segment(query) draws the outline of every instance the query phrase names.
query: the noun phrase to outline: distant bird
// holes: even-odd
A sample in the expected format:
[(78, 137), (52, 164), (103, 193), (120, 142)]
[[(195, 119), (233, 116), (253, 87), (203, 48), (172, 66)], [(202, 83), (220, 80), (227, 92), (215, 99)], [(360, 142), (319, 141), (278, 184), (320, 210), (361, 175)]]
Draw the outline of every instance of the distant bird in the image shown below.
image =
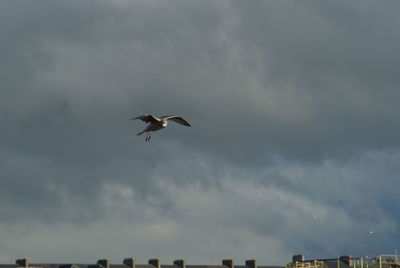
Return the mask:
[(150, 140), (152, 136), (152, 132), (155, 131), (165, 128), (168, 124), (168, 120), (170, 120), (178, 123), (183, 125), (191, 127), (191, 125), (185, 120), (181, 117), (180, 116), (170, 115), (158, 117), (155, 116), (150, 114), (146, 114), (130, 119), (132, 120), (139, 119), (147, 123), (151, 123), (142, 131), (136, 135), (140, 135), (147, 131), (147, 135), (145, 141), (150, 141)]

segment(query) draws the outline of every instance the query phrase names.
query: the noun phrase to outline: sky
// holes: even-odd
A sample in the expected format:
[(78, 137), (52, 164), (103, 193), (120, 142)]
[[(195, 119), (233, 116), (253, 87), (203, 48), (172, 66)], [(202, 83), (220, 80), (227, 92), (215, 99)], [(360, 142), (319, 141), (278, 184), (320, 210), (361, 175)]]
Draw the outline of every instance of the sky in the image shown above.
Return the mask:
[[(261, 265), (287, 264), (294, 254), (303, 254), (308, 258), (333, 258), (343, 255), (363, 256), (383, 253), (392, 254), (400, 247), (400, 180), (399, 69), (400, 26), (398, 1), (339, 1), (139, 0), (69, 0), (17, 1), (0, 1), (0, 123), (0, 263), (6, 263), (25, 256), (33, 262), (76, 262), (93, 263), (102, 258), (108, 258), (114, 263), (121, 263), (123, 258), (134, 256), (139, 264), (151, 258), (159, 258), (165, 265), (183, 257), (188, 264), (220, 264), (222, 259), (233, 258), (238, 265), (253, 257)], [(166, 129), (154, 133), (149, 143), (136, 134), (144, 129), (145, 123), (130, 118), (147, 113), (158, 115), (178, 114), (193, 124), (190, 128), (171, 122)]]

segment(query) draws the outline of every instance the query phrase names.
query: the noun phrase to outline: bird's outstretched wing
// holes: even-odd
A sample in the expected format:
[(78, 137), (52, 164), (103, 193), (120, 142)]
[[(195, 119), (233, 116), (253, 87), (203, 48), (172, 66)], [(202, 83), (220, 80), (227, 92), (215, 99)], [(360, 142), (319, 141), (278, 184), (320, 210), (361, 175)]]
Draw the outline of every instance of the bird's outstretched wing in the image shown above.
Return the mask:
[(149, 122), (154, 123), (160, 122), (160, 119), (150, 114), (145, 114), (131, 119), (131, 120), (138, 119), (139, 119), (147, 123)]
[(183, 125), (188, 126), (190, 127), (191, 125), (185, 120), (181, 117), (179, 116), (172, 115), (168, 115), (166, 116), (162, 116), (159, 118), (167, 120), (171, 120), (178, 123)]

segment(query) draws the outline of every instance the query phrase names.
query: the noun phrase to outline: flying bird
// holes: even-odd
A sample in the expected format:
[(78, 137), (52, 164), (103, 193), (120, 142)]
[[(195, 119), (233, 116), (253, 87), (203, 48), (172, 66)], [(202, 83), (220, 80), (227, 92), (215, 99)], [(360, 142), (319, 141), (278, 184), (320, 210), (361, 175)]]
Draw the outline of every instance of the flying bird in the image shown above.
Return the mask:
[(146, 140), (144, 141), (150, 141), (150, 140), (152, 136), (152, 132), (165, 128), (168, 124), (168, 120), (170, 120), (178, 123), (183, 125), (191, 127), (191, 126), (186, 120), (179, 116), (174, 115), (170, 115), (158, 117), (155, 116), (150, 114), (145, 114), (140, 116), (132, 118), (131, 120), (139, 119), (150, 124), (142, 131), (136, 135), (140, 135), (146, 132), (147, 132)]

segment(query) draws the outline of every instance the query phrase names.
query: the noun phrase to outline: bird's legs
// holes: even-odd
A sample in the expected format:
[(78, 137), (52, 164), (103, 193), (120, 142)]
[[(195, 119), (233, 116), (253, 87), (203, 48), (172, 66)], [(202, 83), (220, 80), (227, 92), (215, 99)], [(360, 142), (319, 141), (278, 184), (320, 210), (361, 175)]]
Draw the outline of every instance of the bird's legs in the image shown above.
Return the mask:
[(147, 132), (147, 135), (145, 141), (147, 141), (145, 142), (150, 141), (152, 134), (151, 130), (150, 132)]

